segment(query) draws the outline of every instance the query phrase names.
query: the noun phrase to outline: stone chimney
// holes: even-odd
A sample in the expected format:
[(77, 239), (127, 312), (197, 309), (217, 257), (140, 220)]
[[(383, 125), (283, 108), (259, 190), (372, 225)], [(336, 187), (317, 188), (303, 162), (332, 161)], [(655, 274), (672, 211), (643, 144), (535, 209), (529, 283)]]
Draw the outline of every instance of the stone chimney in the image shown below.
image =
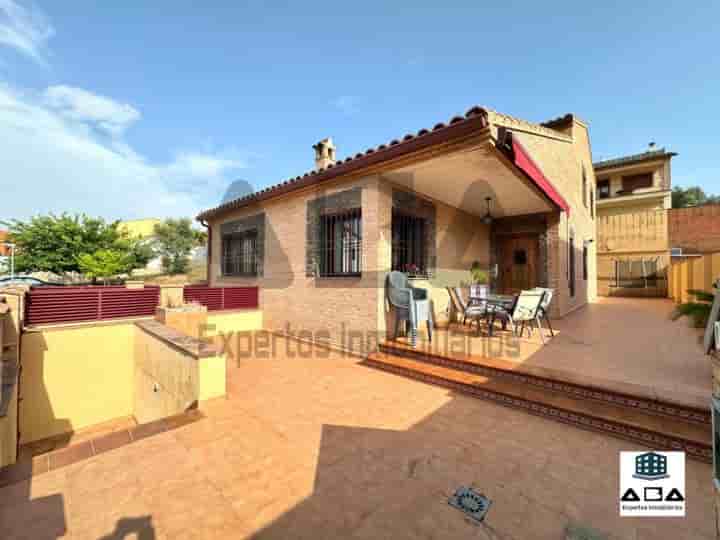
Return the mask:
[(331, 138), (327, 138), (322, 140), (313, 146), (315, 153), (315, 166), (317, 170), (336, 164), (336, 150)]

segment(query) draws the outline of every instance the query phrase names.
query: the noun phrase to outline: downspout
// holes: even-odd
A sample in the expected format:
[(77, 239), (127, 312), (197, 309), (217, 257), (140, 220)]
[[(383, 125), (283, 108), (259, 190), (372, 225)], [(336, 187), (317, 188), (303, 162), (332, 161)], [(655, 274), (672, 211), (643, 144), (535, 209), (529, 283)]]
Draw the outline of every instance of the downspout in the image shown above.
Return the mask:
[(204, 219), (200, 219), (199, 221), (201, 225), (207, 229), (206, 267), (206, 279), (209, 287), (211, 285), (210, 280), (210, 274), (212, 255), (212, 229), (209, 225)]

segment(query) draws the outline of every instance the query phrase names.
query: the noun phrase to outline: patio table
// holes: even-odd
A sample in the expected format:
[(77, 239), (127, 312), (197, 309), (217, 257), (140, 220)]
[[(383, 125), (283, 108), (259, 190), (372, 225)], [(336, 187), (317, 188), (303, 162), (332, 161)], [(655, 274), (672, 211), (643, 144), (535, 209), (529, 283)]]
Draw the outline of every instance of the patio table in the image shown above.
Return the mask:
[[(485, 302), (490, 306), (496, 306), (507, 311), (511, 311), (517, 298), (517, 295), (507, 294), (489, 294), (485, 297), (469, 296), (469, 305), (473, 305), (475, 303)], [(495, 320), (495, 314), (493, 312), (488, 324), (488, 334), (491, 338), (493, 334), (493, 328)]]

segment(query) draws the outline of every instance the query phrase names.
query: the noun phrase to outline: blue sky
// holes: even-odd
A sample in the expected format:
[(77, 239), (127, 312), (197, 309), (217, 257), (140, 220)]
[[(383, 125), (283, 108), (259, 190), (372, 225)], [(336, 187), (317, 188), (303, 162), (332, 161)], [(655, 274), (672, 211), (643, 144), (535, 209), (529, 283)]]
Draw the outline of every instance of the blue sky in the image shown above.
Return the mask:
[(477, 104), (537, 122), (572, 111), (590, 123), (594, 160), (643, 151), (650, 140), (679, 153), (672, 166), (675, 185), (699, 184), (708, 191), (720, 194), (720, 167), (716, 159), (720, 118), (720, 55), (716, 54), (720, 32), (720, 5), (709, 2), (610, 2), (589, 4), (574, 2), (358, 2), (203, 2), (183, 1), (125, 2), (0, 0), (0, 218), (22, 218), (50, 211), (85, 212), (110, 218), (189, 215), (218, 202), (231, 179), (244, 178), (258, 189), (309, 170), (313, 165), (312, 143), (332, 135), (341, 157), (447, 119)]

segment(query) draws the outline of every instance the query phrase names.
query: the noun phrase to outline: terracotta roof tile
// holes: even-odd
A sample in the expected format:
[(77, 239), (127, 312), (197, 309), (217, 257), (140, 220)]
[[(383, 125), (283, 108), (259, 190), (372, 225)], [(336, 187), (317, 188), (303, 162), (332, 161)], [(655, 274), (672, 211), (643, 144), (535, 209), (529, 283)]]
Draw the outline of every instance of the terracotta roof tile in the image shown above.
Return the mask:
[(422, 128), (415, 134), (408, 133), (401, 139), (395, 139), (338, 161), (334, 165), (305, 173), (292, 179), (284, 181), (256, 192), (222, 204), (216, 207), (206, 210), (198, 215), (196, 219), (203, 220), (229, 210), (235, 209), (259, 200), (311, 185), (391, 159), (425, 146), (429, 146), (451, 139), (457, 134), (461, 135), (485, 128), (490, 124), (504, 125), (512, 129), (513, 126), (537, 132), (563, 137), (564, 135), (539, 124), (535, 124), (476, 105), (467, 110), (463, 116), (455, 115), (447, 123), (441, 122), (437, 123), (431, 128)]
[(663, 147), (656, 150), (652, 150), (641, 153), (604, 160), (593, 163), (594, 170), (611, 168), (616, 166), (625, 165), (663, 158), (670, 159), (678, 154), (673, 152), (667, 152)]

